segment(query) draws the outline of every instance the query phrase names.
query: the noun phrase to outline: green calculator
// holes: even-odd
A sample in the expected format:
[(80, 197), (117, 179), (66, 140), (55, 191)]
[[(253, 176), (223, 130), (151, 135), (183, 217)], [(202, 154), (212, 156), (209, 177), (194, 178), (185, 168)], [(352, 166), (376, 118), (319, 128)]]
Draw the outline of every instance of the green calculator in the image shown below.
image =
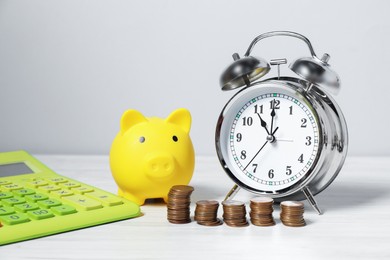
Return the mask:
[(16, 242), (96, 225), (140, 216), (140, 209), (137, 204), (100, 189), (57, 174), (25, 151), (16, 151), (12, 152), (0, 153), (0, 245)]

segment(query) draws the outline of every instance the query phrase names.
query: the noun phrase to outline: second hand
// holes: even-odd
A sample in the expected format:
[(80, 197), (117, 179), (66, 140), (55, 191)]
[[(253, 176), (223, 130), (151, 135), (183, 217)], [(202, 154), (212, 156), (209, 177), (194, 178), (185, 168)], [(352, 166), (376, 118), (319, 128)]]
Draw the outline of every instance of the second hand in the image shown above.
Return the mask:
[[(258, 151), (254, 156), (249, 162), (244, 169), (245, 171), (246, 169), (252, 162), (257, 156), (266, 145), (269, 141), (270, 140), (267, 140)], [(277, 127), (272, 134), (272, 137), (279, 128), (280, 127), (278, 127)]]
[(255, 155), (250, 161), (244, 169), (245, 171), (246, 169), (256, 157), (265, 146), (269, 141), (267, 140)]

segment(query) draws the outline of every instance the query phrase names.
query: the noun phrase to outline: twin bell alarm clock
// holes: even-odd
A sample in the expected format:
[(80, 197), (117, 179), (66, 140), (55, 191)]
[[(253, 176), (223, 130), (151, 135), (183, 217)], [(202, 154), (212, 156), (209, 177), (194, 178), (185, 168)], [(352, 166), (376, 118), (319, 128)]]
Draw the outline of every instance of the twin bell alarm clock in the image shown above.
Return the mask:
[[(274, 31), (259, 35), (252, 41), (243, 57), (233, 53), (234, 62), (221, 74), (220, 84), (223, 91), (242, 89), (231, 98), (222, 110), (217, 123), (215, 139), (217, 154), (222, 167), (235, 184), (225, 199), (231, 199), (236, 193), (241, 188), (256, 194), (272, 197), (277, 201), (288, 200), (302, 200), (306, 198), (316, 211), (321, 215), (321, 210), (313, 197), (329, 186), (337, 176), (343, 165), (346, 157), (348, 144), (348, 134), (345, 119), (338, 105), (329, 93), (336, 94), (340, 87), (340, 78), (330, 67), (329, 62), (330, 56), (325, 53), (320, 59), (315, 53), (310, 41), (304, 35), (287, 31)], [(276, 36), (294, 37), (303, 41), (309, 49), (310, 56), (297, 59), (288, 66), (299, 77), (284, 77), (280, 75), (280, 67), (287, 63), (286, 59), (265, 60), (251, 55), (253, 49), (260, 40)], [(271, 69), (271, 65), (277, 66), (278, 77), (262, 79)]]

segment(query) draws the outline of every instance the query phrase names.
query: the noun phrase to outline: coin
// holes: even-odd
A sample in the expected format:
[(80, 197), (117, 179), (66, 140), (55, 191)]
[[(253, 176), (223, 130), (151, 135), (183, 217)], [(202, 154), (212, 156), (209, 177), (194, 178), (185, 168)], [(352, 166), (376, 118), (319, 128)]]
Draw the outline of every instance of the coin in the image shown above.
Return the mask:
[(282, 201), (280, 205), (281, 210), (280, 217), (281, 221), (284, 225), (294, 227), (299, 227), (304, 226), (307, 224), (306, 223), (303, 216), (304, 210), (304, 205), (302, 202), (294, 201)]
[[(184, 185), (176, 185), (171, 187), (171, 191), (175, 192), (173, 193), (177, 192), (182, 193), (180, 192), (187, 193), (191, 193), (195, 190), (194, 189), (192, 186)], [(182, 194), (176, 194), (180, 196)]]
[(253, 198), (249, 201), (252, 203), (272, 203), (273, 205), (273, 201), (274, 202), (272, 198), (264, 196), (261, 196)]
[(275, 222), (272, 215), (273, 211), (273, 200), (272, 198), (263, 196), (264, 197), (260, 197), (252, 198), (250, 201), (250, 206), (251, 210), (250, 215), (250, 219), (252, 224), (258, 226), (270, 226), (275, 225)]
[(222, 202), (224, 214), (223, 212), (223, 221), (228, 225), (234, 227), (240, 227), (247, 226), (248, 224), (246, 217), (246, 210), (245, 203), (240, 201), (228, 200), (230, 201), (226, 201)]
[(214, 200), (201, 200), (197, 202), (196, 201), (196, 206), (194, 219), (196, 220), (198, 224), (208, 226), (217, 226), (223, 224), (221, 220), (217, 218), (217, 214), (219, 206), (219, 202)]
[(226, 207), (233, 206), (241, 206), (245, 205), (244, 202), (232, 200), (227, 200), (229, 201), (223, 201), (222, 204), (224, 206), (228, 206)]
[(197, 222), (198, 224), (206, 226), (218, 226), (224, 224), (222, 223), (224, 222), (219, 219), (218, 219), (214, 222)]
[(177, 224), (183, 224), (191, 222), (190, 213), (190, 206), (191, 202), (190, 197), (195, 188), (185, 185), (176, 185), (172, 186), (168, 194), (167, 211), (167, 218), (170, 223)]

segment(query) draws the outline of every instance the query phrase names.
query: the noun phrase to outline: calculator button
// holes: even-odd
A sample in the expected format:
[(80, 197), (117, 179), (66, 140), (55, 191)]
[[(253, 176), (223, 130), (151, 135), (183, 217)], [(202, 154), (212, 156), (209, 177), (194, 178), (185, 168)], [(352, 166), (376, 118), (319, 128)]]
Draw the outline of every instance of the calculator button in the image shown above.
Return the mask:
[(66, 215), (76, 213), (77, 211), (74, 207), (67, 205), (62, 205), (60, 206), (56, 206), (51, 208), (51, 211), (58, 215)]
[(64, 183), (58, 185), (63, 188), (69, 188), (67, 189), (73, 188), (80, 187), (80, 184), (75, 182), (68, 182)]
[(108, 206), (112, 206), (119, 205), (123, 204), (123, 201), (119, 198), (110, 194), (109, 194), (96, 191), (95, 192), (87, 193), (85, 195), (92, 198), (97, 200), (103, 203), (103, 205)]
[(76, 193), (81, 194), (92, 192), (95, 190), (91, 188), (86, 186), (82, 186), (80, 187), (70, 189)]
[(28, 217), (25, 214), (21, 213), (15, 213), (15, 214), (0, 216), (0, 221), (4, 223), (10, 225), (18, 224), (30, 221)]
[(101, 208), (102, 206), (100, 202), (90, 198), (80, 195), (74, 195), (70, 196), (67, 196), (63, 198), (64, 202), (66, 202), (78, 208), (80, 208), (84, 210), (91, 210)]
[(53, 183), (55, 183), (55, 184), (68, 182), (68, 180), (64, 178), (60, 177), (56, 177), (52, 178), (48, 178), (47, 180)]
[(31, 189), (22, 188), (24, 189), (14, 190), (13, 192), (15, 195), (22, 196), (22, 197), (26, 195), (30, 195), (35, 193), (35, 191)]
[(4, 206), (0, 208), (0, 216), (5, 215), (11, 214), (15, 212), (13, 208), (11, 207), (6, 207)]
[(2, 202), (4, 205), (12, 206), (16, 204), (18, 204), (25, 203), (25, 199), (21, 197), (13, 197), (11, 198), (3, 199)]
[(32, 203), (22, 203), (24, 204), (20, 204), (14, 205), (14, 207), (17, 211), (26, 212), (31, 210), (35, 210), (39, 208), (37, 205), (38, 204)]
[(13, 197), (13, 194), (10, 192), (0, 192), (0, 200)]
[(54, 214), (52, 212), (47, 209), (36, 209), (38, 210), (28, 211), (28, 216), (36, 220), (39, 220), (54, 217)]
[(10, 183), (12, 182), (5, 180), (0, 180), (0, 185), (12, 184)]
[(62, 204), (60, 201), (53, 199), (50, 199), (46, 200), (42, 200), (37, 202), (39, 206), (43, 207), (44, 208), (49, 208), (54, 206), (58, 206)]
[(21, 189), (24, 187), (18, 184), (13, 183), (11, 184), (4, 185), (3, 184), (2, 189), (10, 191)]
[(21, 178), (17, 180), (23, 182), (29, 182), (34, 181), (38, 178), (32, 178), (21, 177)]
[(46, 192), (50, 192), (58, 190), (61, 190), (59, 189), (61, 188), (56, 185), (47, 185), (45, 186), (41, 186), (37, 188), (40, 190)]
[(48, 196), (44, 195), (45, 194), (35, 193), (37, 194), (29, 195), (25, 196), (26, 199), (33, 202), (37, 202), (36, 201), (48, 199)]
[(28, 186), (31, 187), (36, 188), (40, 186), (49, 185), (47, 184), (49, 183), (44, 180), (34, 180), (36, 181), (26, 182), (27, 187)]
[(54, 191), (50, 193), (55, 196), (60, 197), (70, 196), (74, 194), (72, 191), (68, 190), (57, 190), (59, 191)]

